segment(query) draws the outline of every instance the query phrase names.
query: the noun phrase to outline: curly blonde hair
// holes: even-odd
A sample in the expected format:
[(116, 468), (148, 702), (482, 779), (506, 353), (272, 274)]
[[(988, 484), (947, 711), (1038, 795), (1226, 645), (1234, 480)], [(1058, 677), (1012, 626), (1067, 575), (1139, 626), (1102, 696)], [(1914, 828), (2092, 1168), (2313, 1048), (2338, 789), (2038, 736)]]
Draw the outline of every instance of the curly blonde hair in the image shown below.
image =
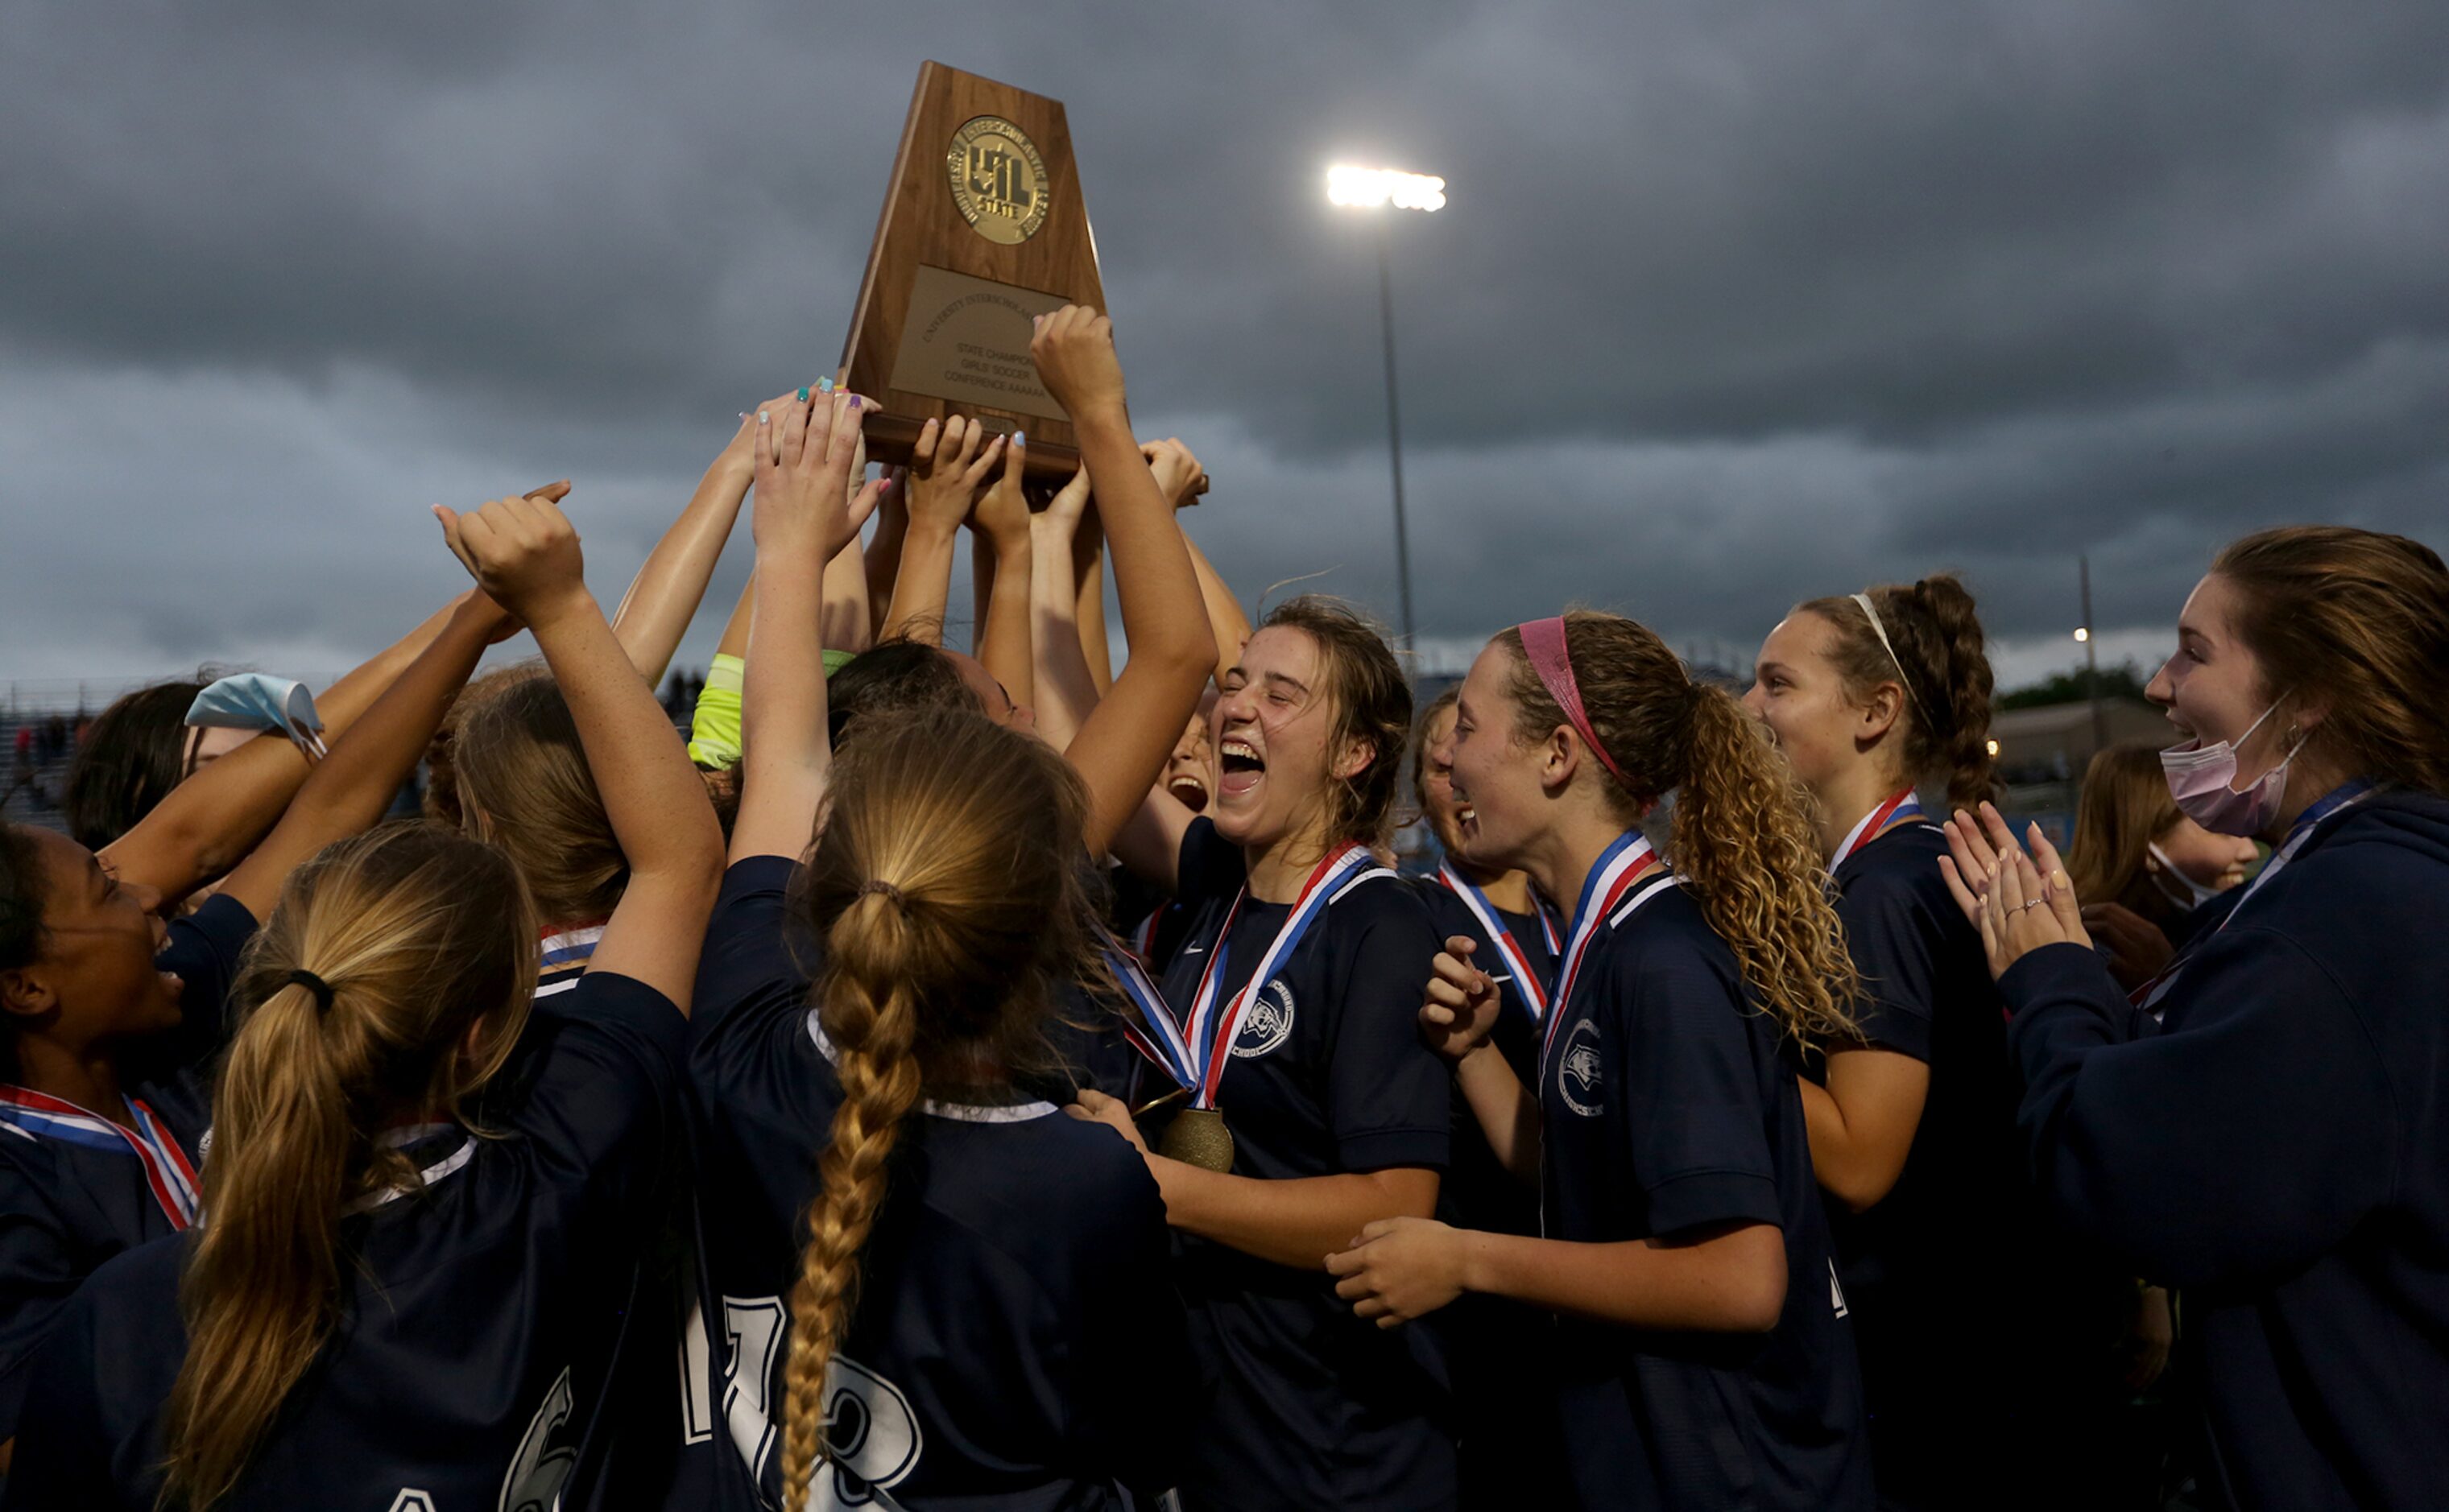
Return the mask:
[[(1629, 830), (1670, 790), (1676, 794), (1669, 849), (1674, 864), (1711, 927), (1735, 955), (1743, 977), (1801, 1048), (1860, 1040), (1854, 1011), (1861, 987), (1831, 901), (1807, 792), (1775, 750), (1764, 728), (1725, 690), (1694, 682), (1673, 652), (1649, 628), (1621, 616), (1577, 610), (1565, 616), (1567, 652), (1591, 729), (1626, 778), (1619, 782), (1595, 761), (1588, 769), (1606, 787), (1611, 813)], [(1518, 628), (1496, 637), (1514, 659), (1508, 689), (1517, 704), (1516, 740), (1537, 742), (1570, 721), (1526, 657)]]

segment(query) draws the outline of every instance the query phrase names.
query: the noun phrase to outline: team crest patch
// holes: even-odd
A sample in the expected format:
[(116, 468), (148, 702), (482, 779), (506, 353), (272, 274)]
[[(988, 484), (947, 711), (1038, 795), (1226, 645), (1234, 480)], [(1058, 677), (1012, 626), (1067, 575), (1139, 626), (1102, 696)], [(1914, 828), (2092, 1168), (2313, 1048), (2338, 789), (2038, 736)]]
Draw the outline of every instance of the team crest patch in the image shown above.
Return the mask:
[(1585, 1019), (1571, 1031), (1557, 1062), (1556, 1079), (1558, 1093), (1569, 1109), (1581, 1117), (1599, 1117), (1604, 1111), (1599, 1034), (1595, 1022)]
[(1265, 1056), (1282, 1045), (1289, 1037), (1295, 1019), (1295, 1003), (1289, 988), (1281, 979), (1271, 980), (1244, 1011), (1230, 1052), (1236, 1058), (1253, 1059)]

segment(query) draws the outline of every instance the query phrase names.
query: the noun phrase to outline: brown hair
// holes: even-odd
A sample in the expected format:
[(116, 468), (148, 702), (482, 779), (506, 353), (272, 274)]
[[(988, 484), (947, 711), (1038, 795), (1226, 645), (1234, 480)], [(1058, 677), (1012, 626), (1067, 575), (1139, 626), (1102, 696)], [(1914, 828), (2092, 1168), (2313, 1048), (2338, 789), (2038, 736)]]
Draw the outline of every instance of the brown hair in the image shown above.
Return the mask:
[(185, 717), (197, 695), (212, 682), (211, 669), (200, 669), (198, 676), (161, 682), (126, 693), (95, 717), (80, 740), (66, 779), (62, 801), (62, 816), (71, 836), (89, 850), (101, 850), (125, 835), (189, 775), (189, 757), (202, 732), (184, 725)]
[(513, 682), (550, 675), (540, 660), (530, 660), (485, 672), (470, 679), (454, 696), (430, 740), (425, 754), (426, 780), (419, 806), (424, 816), (453, 828), (464, 828), (465, 813), (456, 775), (455, 750), (458, 731), (474, 708)]
[(2105, 747), (2087, 764), (2066, 866), (2079, 903), (2122, 903), (2155, 923), (2172, 922), (2182, 911), (2147, 881), (2148, 847), (2169, 832), (2181, 817), (2170, 793), (2157, 748), (2144, 742), (2125, 742)]
[[(1712, 928), (1733, 951), (1744, 978), (1800, 1047), (1858, 1038), (1852, 1010), (1861, 987), (1830, 900), (1806, 792), (1770, 744), (1765, 728), (1723, 689), (1695, 682), (1673, 653), (1647, 627), (1618, 615), (1577, 611), (1566, 615), (1568, 655), (1591, 729), (1627, 779), (1620, 783), (1594, 759), (1584, 770), (1604, 787), (1612, 814), (1630, 830), (1669, 789), (1676, 794), (1669, 848), (1675, 867)], [(1539, 742), (1570, 720), (1527, 660), (1518, 627), (1496, 636), (1514, 660), (1509, 689), (1519, 708), (1514, 733), (1517, 742)]]
[(1302, 595), (1285, 601), (1268, 613), (1259, 629), (1284, 627), (1302, 631), (1318, 646), (1332, 714), (1327, 745), (1330, 756), (1348, 743), (1362, 742), (1372, 751), (1368, 764), (1348, 778), (1328, 778), (1328, 842), (1354, 841), (1381, 852), (1389, 844), (1394, 825), (1394, 802), (1411, 730), (1411, 697), (1408, 681), (1381, 630), (1353, 607), (1329, 596)]
[(629, 867), (609, 821), (563, 692), (550, 674), (511, 678), (473, 702), (459, 721), (450, 748), (464, 831), (505, 851), (525, 879), (542, 923), (558, 926), (607, 918), (627, 887)]
[[(376, 1142), (387, 1120), (404, 1111), (465, 1119), (464, 1103), (507, 1060), (530, 1005), (538, 948), (531, 909), (516, 871), (499, 852), (436, 825), (408, 821), (334, 844), (288, 876), (278, 905), (247, 952), (233, 998), (253, 1005), (229, 1048), (214, 1100), (214, 1148), (202, 1170), (202, 1209), (179, 1286), (190, 1343), (166, 1406), (167, 1501), (201, 1511), (228, 1494), (337, 1322), (344, 1277), (338, 1228), (344, 1203), (376, 1191), (413, 1188), (418, 1178), (404, 1156)], [(472, 1060), (461, 1050), (473, 1025), (494, 1020), (485, 1053)], [(328, 1010), (309, 987), (287, 979), (303, 969), (331, 987)]]
[(1001, 727), (973, 710), (867, 716), (835, 767), (829, 807), (798, 885), (798, 913), (825, 943), (816, 997), (843, 1093), (819, 1160), (819, 1194), (808, 1209), (800, 1274), (791, 1292), (781, 1471), (785, 1508), (801, 1512), (820, 1458), (827, 1368), (848, 1330), (861, 1251), (881, 1208), (900, 1127), (928, 1082), (948, 1072), (1010, 1076), (1045, 1057), (1044, 1024), (1059, 980), (1081, 976), (1092, 957), (1085, 847), (1086, 789), (1060, 756), (1037, 739)]
[[(1995, 682), (1974, 598), (1955, 575), (1941, 572), (1907, 584), (1885, 584), (1865, 590), (1880, 615), (1878, 628), (1850, 595), (1817, 598), (1796, 606), (1827, 622), (1838, 633), (1831, 654), (1849, 699), (1863, 705), (1881, 683), (1896, 682), (1902, 691), (1899, 780), (1916, 782), (1943, 766), (1948, 773), (1948, 802), (1952, 808), (1971, 808), (1995, 794), (1995, 779), (1987, 741)], [(1889, 644), (1881, 644), (1877, 628), (1885, 629)]]
[(2235, 585), (2243, 601), (2234, 629), (2259, 661), (2266, 690), (2274, 699), (2316, 688), (2327, 701), (2327, 714), (2313, 733), (2315, 747), (2352, 775), (2439, 793), (2449, 790), (2449, 571), (2433, 549), (2405, 537), (2342, 526), (2281, 527), (2246, 536), (2223, 550), (2210, 570)]
[(1425, 818), (1428, 809), (1425, 762), (1430, 744), (1430, 733), (1439, 715), (1456, 708), (1459, 700), (1460, 683), (1447, 688), (1421, 709), (1414, 722), (1409, 752), (1412, 796), (1418, 816)]

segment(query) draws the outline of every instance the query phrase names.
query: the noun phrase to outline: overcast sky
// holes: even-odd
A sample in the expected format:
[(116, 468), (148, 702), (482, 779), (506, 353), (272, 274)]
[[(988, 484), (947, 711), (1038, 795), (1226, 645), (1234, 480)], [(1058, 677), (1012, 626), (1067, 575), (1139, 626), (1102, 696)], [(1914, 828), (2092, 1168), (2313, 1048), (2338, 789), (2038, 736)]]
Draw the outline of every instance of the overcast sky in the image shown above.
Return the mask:
[[(11, 5), (0, 17), (0, 679), (160, 675), (208, 658), (321, 674), (352, 663), (462, 584), (426, 511), (569, 475), (595, 589), (609, 604), (748, 404), (835, 366), (917, 65), (932, 56), (1065, 101), (1140, 428), (1189, 440), (1218, 479), (1191, 529), (1244, 596), (1299, 573), (1395, 616), (1375, 270), (1367, 223), (1322, 202), (1323, 166), (1344, 158), (1444, 174), (1452, 204), (1393, 227), (1416, 597), (1432, 660), (1569, 601), (1625, 610), (1688, 647), (1745, 660), (1791, 601), (1953, 566), (1970, 575), (2012, 683), (2074, 660), (2075, 553), (2089, 550), (2105, 647), (2148, 657), (2217, 545), (2266, 523), (2331, 520), (2449, 540), (2449, 4), (2239, 0), (1616, 0), (1610, 4), (754, 6), (159, 4)], [(747, 564), (744, 523), (684, 658), (702, 660)]]

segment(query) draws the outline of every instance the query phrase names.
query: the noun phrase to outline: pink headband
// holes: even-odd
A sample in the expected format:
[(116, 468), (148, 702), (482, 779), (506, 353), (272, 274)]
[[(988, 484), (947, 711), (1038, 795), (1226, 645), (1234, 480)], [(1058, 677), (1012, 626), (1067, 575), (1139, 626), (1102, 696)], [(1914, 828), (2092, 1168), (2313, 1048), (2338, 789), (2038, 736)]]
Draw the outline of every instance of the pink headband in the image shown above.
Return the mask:
[(1566, 622), (1561, 616), (1523, 623), (1517, 626), (1525, 656), (1550, 696), (1557, 702), (1583, 741), (1621, 786), (1630, 789), (1632, 785), (1596, 737), (1588, 718), (1569, 657)]

